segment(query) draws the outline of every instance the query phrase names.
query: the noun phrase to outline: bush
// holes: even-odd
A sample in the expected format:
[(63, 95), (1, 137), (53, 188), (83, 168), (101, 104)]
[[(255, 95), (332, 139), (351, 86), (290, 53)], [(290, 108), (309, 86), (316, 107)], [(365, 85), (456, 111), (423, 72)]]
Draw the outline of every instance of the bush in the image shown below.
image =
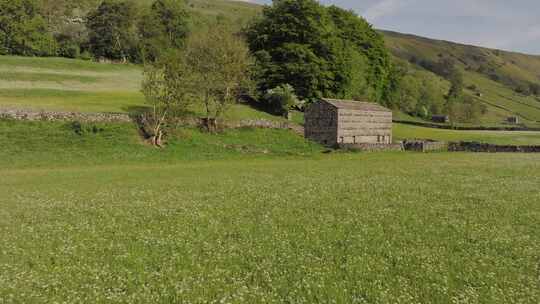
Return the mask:
[(297, 96), (296, 96), (294, 88), (288, 84), (284, 84), (286, 85), (281, 85), (273, 89), (268, 90), (264, 96), (265, 101), (271, 108), (275, 113), (281, 115), (286, 115), (293, 108), (300, 105), (300, 102)]
[(468, 123), (477, 121), (480, 115), (487, 113), (487, 107), (483, 104), (479, 103), (469, 96), (464, 96), (461, 100), (457, 100), (453, 102), (450, 106), (449, 113), (453, 121), (457, 122)]
[(57, 52), (57, 55), (61, 57), (74, 58), (78, 58), (80, 55), (80, 48), (79, 44), (75, 41), (72, 40), (70, 36), (64, 35), (59, 35), (55, 38), (58, 44)]
[(81, 136), (89, 134), (96, 134), (100, 133), (104, 131), (104, 128), (98, 126), (93, 124), (88, 124), (82, 123), (78, 121), (73, 121), (75, 122), (68, 123), (67, 126), (68, 129), (71, 130), (78, 135)]

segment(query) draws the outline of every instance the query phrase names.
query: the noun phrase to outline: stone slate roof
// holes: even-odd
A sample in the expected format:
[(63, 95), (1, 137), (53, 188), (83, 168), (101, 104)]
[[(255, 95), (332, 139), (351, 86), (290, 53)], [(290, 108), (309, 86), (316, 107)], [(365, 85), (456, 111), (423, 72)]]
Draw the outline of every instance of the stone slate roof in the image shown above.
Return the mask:
[(378, 104), (370, 102), (363, 102), (359, 101), (347, 100), (329, 99), (325, 98), (324, 101), (334, 106), (339, 109), (353, 110), (368, 111), (375, 111), (390, 112), (392, 111)]

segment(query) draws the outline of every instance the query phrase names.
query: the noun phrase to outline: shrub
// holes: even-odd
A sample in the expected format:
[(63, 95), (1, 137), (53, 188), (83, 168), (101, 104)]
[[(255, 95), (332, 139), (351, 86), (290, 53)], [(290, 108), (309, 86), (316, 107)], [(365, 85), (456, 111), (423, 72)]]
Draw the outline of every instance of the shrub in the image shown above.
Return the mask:
[(273, 89), (268, 90), (264, 96), (264, 99), (266, 102), (276, 114), (285, 115), (293, 108), (300, 105), (300, 102), (297, 96), (296, 96), (294, 88), (289, 84), (285, 84), (277, 87)]
[(88, 134), (95, 134), (100, 133), (104, 131), (104, 128), (98, 126), (94, 124), (88, 124), (82, 123), (78, 121), (74, 121), (72, 122), (67, 124), (67, 128), (71, 130), (78, 135), (81, 136)]

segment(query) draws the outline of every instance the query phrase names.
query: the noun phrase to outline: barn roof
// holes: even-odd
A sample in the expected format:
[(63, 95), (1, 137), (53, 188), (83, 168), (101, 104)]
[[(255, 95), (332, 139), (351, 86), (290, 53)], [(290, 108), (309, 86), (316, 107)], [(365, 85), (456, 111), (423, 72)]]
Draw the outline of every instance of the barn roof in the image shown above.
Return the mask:
[(353, 110), (368, 111), (377, 111), (390, 112), (392, 111), (378, 104), (370, 102), (365, 102), (349, 100), (330, 99), (326, 98), (322, 100), (334, 106), (339, 109)]

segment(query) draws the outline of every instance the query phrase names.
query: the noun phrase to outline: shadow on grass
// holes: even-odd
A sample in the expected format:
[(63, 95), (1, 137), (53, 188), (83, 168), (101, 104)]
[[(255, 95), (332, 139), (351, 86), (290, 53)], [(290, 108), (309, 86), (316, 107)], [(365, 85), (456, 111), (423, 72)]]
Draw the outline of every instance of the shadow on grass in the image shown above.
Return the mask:
[(278, 115), (271, 107), (271, 106), (266, 103), (261, 102), (250, 96), (244, 95), (239, 98), (239, 103), (242, 104), (246, 105), (255, 110), (262, 112), (264, 112), (271, 115)]

